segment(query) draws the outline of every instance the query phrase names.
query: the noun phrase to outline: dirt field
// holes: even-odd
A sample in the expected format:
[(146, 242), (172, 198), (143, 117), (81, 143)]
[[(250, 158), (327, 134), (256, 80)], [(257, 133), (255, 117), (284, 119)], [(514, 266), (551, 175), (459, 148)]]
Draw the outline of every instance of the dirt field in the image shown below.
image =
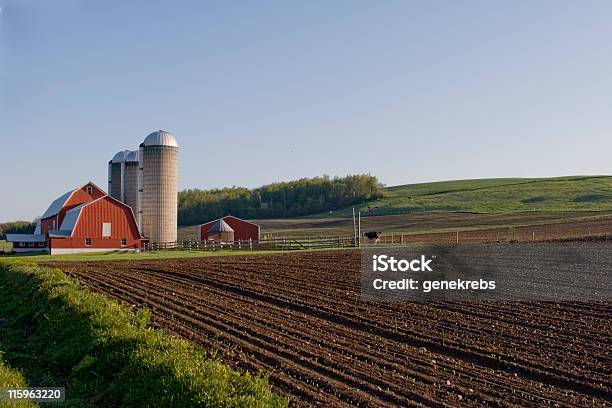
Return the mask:
[(435, 303), (365, 302), (360, 299), (358, 264), (359, 251), (346, 250), (181, 260), (68, 263), (59, 265), (89, 287), (130, 304), (151, 308), (156, 324), (217, 351), (222, 360), (242, 370), (263, 370), (271, 374), (271, 382), (277, 390), (290, 396), (295, 406), (391, 406), (469, 406), (595, 406), (609, 405), (612, 388), (612, 303)]
[(612, 236), (612, 218), (604, 218), (602, 219), (571, 221), (559, 223), (541, 224), (522, 226), (514, 226), (498, 228), (470, 229), (446, 232), (439, 232), (403, 235), (396, 233), (383, 234), (380, 243), (408, 243), (441, 244), (455, 243), (458, 239), (460, 243), (507, 242), (552, 241), (600, 239)]
[[(388, 237), (403, 234), (413, 236), (412, 242), (449, 242), (450, 237), (455, 238), (456, 231), (460, 231), (462, 235), (470, 236), (476, 242), (495, 240), (499, 235), (501, 240), (505, 237), (519, 239), (531, 240), (534, 232), (537, 240), (545, 240), (605, 233), (612, 234), (612, 214), (608, 212), (534, 212), (532, 213), (490, 214), (456, 213), (421, 213), (362, 217), (362, 230), (367, 231), (381, 231)], [(286, 219), (252, 220), (261, 226), (262, 236), (287, 237), (346, 236), (352, 235), (352, 218), (331, 217), (314, 219)], [(195, 227), (179, 227), (179, 240), (195, 240)]]

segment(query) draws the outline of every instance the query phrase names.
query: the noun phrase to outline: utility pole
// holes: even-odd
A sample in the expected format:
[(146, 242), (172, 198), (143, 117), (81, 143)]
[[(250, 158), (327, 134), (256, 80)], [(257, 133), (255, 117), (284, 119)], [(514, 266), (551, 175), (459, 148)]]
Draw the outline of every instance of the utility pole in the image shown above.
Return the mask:
[(361, 213), (359, 210), (358, 215), (358, 245), (360, 248), (361, 236)]
[(355, 216), (356, 216), (355, 212), (355, 208), (353, 206), (352, 211), (353, 226), (354, 242), (354, 246), (357, 246), (357, 236), (356, 225), (356, 221)]

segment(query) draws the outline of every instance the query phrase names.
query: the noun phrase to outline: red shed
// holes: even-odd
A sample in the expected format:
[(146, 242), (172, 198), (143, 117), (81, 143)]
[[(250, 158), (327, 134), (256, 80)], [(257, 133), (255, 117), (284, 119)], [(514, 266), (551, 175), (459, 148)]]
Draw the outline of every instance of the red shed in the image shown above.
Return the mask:
[(229, 215), (216, 220), (215, 220), (199, 225), (196, 229), (196, 238), (200, 241), (210, 239), (208, 231), (214, 224), (222, 220), (230, 226), (234, 231), (234, 240), (260, 240), (260, 226), (254, 223)]

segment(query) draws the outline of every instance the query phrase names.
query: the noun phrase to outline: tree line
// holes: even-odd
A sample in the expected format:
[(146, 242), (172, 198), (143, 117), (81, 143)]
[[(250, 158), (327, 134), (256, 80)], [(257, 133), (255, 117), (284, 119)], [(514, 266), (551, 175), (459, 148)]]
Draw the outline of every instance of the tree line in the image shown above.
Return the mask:
[(18, 221), (12, 222), (0, 223), (0, 240), (6, 239), (6, 234), (30, 234), (34, 232), (36, 226), (36, 222)]
[(189, 225), (198, 224), (230, 214), (242, 218), (275, 218), (307, 215), (339, 209), (368, 200), (382, 197), (383, 186), (378, 181), (376, 177), (369, 175), (353, 175), (331, 178), (327, 176), (300, 179), (294, 181), (274, 183), (253, 189), (238, 187), (206, 190), (190, 189), (179, 192), (178, 199), (178, 225)]

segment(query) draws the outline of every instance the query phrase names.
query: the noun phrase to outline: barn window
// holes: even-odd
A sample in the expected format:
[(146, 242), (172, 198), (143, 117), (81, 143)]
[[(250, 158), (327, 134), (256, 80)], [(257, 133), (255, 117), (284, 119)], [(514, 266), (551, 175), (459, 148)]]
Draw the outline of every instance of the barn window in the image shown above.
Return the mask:
[(102, 223), (102, 236), (105, 237), (110, 237), (111, 235), (111, 223)]
[(91, 185), (88, 185), (86, 188), (86, 190), (87, 194), (91, 195), (93, 191), (93, 189)]
[(44, 247), (45, 245), (45, 243), (43, 242), (39, 242), (38, 245), (40, 247)]
[(34, 242), (28, 242), (28, 246), (31, 247), (35, 246), (34, 245)]
[(86, 238), (85, 241), (85, 245), (87, 246), (91, 246), (92, 242), (91, 238)]
[(122, 238), (121, 241), (121, 246), (126, 246), (127, 244), (127, 240), (126, 238)]

